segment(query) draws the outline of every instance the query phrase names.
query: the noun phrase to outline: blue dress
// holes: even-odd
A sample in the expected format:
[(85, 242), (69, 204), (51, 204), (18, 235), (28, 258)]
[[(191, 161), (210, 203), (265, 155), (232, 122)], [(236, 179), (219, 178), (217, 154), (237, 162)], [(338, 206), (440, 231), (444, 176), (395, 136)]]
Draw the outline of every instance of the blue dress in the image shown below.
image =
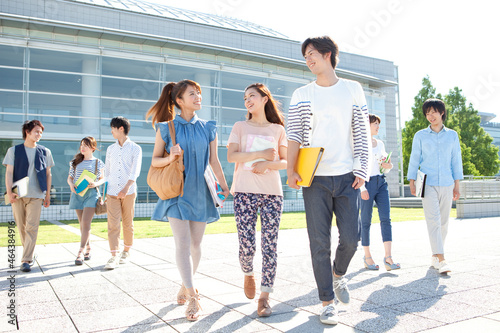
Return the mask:
[[(168, 221), (168, 217), (186, 220), (211, 223), (218, 220), (220, 216), (214, 204), (206, 183), (204, 176), (204, 172), (209, 162), (209, 144), (216, 138), (216, 125), (215, 121), (200, 120), (196, 114), (189, 122), (179, 116), (174, 119), (174, 123), (176, 134), (176, 141), (184, 152), (184, 193), (182, 197), (180, 196), (165, 200), (159, 199), (152, 215), (152, 220), (164, 221)], [(169, 153), (172, 146), (169, 129), (167, 123), (157, 123), (157, 130), (161, 130), (161, 135), (166, 144), (165, 149)]]

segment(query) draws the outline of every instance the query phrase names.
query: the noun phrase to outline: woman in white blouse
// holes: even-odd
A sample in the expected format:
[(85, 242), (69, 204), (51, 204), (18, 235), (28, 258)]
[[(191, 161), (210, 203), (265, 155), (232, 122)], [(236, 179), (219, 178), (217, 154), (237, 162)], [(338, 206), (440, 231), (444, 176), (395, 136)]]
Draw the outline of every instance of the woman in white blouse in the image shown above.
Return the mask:
[(370, 252), (370, 229), (372, 217), (373, 206), (373, 202), (376, 202), (379, 214), (382, 237), (385, 251), (384, 264), (387, 271), (396, 269), (400, 269), (400, 264), (393, 261), (391, 253), (392, 237), (392, 229), (390, 215), (390, 202), (388, 189), (388, 185), (385, 179), (385, 174), (389, 172), (393, 166), (390, 160), (390, 156), (386, 153), (384, 143), (380, 140), (374, 138), (378, 133), (381, 120), (377, 115), (369, 114), (372, 148), (372, 164), (369, 170), (370, 174), (370, 180), (361, 187), (361, 222), (361, 239), (364, 252), (364, 264), (367, 269), (374, 270), (380, 269), (375, 263)]

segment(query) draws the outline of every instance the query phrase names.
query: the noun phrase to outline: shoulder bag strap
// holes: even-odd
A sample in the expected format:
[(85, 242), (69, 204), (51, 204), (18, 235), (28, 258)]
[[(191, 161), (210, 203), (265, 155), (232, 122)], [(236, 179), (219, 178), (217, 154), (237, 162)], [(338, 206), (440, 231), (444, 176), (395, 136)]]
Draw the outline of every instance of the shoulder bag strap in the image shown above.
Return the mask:
[[(97, 177), (98, 165), (98, 160), (96, 157), (95, 170), (95, 174), (96, 178), (95, 181), (97, 181)], [(97, 193), (100, 198), (100, 194), (99, 187), (96, 187)]]
[(172, 142), (172, 145), (176, 145), (176, 140), (175, 135), (176, 135), (175, 131), (175, 127), (172, 120), (168, 122), (169, 130)]
[[(175, 127), (173, 121), (173, 120), (168, 122), (169, 130), (172, 142), (172, 145), (176, 145), (176, 138)], [(181, 154), (181, 157), (177, 159), (181, 165), (182, 167), (183, 163), (183, 159)]]
[(98, 159), (96, 158), (95, 169), (95, 173), (96, 179), (97, 181), (97, 173), (98, 163)]

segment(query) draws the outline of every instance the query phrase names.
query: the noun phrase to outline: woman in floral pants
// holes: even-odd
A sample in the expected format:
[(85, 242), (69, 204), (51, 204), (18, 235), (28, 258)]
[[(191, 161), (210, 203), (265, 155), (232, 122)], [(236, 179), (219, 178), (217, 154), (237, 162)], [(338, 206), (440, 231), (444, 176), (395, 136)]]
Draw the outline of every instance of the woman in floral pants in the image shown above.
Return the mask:
[(283, 196), (281, 178), (278, 170), (285, 169), (287, 165), (286, 158), (287, 142), (284, 124), (283, 116), (269, 90), (264, 84), (256, 83), (246, 88), (244, 98), (247, 111), (247, 120), (235, 123), (228, 140), (228, 161), (236, 164), (231, 191), (234, 197), (234, 208), (239, 240), (239, 259), (242, 270), (245, 275), (244, 286), (245, 295), (252, 300), (255, 296), (255, 282), (253, 268), (253, 259), (256, 249), (255, 238), (257, 214), (260, 209), (262, 251), (263, 261), (262, 266), (261, 289), (257, 312), (259, 316), (268, 316), (272, 313), (269, 303), (269, 293), (273, 291), (277, 262), (277, 239), (283, 204)]

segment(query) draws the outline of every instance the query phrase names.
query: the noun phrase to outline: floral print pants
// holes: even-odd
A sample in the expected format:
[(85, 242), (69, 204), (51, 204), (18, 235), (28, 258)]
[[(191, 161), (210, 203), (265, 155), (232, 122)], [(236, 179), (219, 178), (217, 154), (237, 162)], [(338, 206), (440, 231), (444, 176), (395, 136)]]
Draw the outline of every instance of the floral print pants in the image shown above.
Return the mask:
[(239, 259), (242, 270), (245, 274), (253, 273), (253, 260), (256, 249), (255, 233), (256, 231), (257, 213), (260, 208), (261, 224), (261, 245), (263, 261), (262, 268), (261, 291), (268, 292), (272, 292), (272, 290), (276, 274), (277, 260), (277, 243), (279, 226), (283, 207), (283, 196), (248, 193), (235, 193), (234, 198), (234, 208), (239, 240)]

